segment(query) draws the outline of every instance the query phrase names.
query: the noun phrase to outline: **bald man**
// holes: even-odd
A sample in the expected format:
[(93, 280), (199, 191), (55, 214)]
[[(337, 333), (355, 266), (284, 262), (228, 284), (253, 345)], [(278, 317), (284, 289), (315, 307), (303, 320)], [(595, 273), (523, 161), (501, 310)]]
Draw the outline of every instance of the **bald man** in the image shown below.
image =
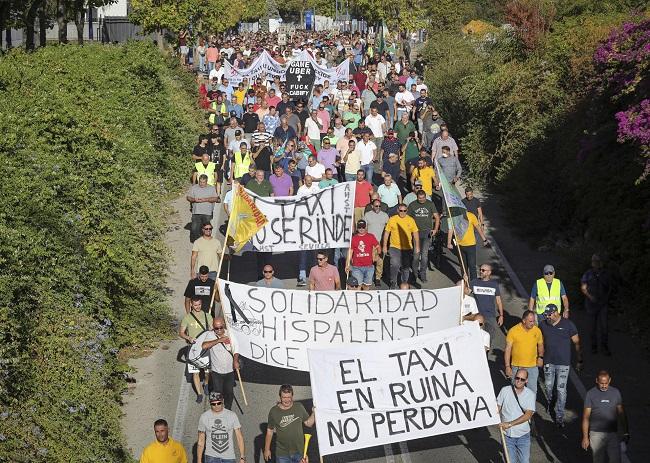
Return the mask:
[(210, 392), (219, 392), (223, 394), (225, 407), (230, 410), (234, 399), (235, 371), (239, 369), (239, 355), (235, 339), (231, 339), (226, 329), (226, 324), (224, 318), (218, 317), (213, 320), (213, 330), (206, 335), (205, 340), (202, 345), (203, 350), (209, 349), (210, 363), (210, 380), (209, 382)]

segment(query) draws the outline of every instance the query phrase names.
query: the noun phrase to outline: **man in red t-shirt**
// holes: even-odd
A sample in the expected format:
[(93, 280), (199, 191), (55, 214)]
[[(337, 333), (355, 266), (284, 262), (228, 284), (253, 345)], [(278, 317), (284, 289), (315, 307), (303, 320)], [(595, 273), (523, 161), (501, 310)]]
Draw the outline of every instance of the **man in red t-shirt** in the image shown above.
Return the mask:
[(372, 284), (374, 275), (374, 263), (378, 258), (380, 250), (379, 243), (373, 234), (367, 232), (367, 223), (363, 220), (357, 221), (357, 233), (353, 235), (347, 257), (346, 266), (346, 273), (350, 273), (361, 284), (361, 290), (368, 290)]
[(309, 289), (318, 291), (337, 290), (341, 289), (341, 285), (338, 270), (336, 267), (328, 263), (328, 257), (325, 251), (318, 251), (317, 256), (317, 265), (310, 269), (309, 278)]
[(360, 169), (357, 172), (354, 206), (354, 223), (358, 222), (362, 217), (365, 211), (365, 207), (370, 203), (371, 195), (373, 192), (373, 185), (365, 180), (365, 172)]

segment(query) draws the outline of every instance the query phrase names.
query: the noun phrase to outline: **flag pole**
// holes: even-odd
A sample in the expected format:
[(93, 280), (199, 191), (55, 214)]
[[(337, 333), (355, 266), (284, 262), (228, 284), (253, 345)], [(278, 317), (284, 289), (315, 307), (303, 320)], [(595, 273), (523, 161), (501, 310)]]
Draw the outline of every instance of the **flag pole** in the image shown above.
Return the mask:
[[(224, 300), (221, 296), (218, 283), (220, 278), (220, 274), (227, 246), (228, 237), (229, 235), (232, 222), (232, 209), (231, 207), (224, 242), (217, 272), (217, 277), (215, 281), (215, 285), (213, 289), (210, 307), (211, 309), (213, 307), (216, 294), (219, 293), (219, 301)], [(235, 369), (244, 401), (245, 405), (248, 406), (248, 401), (243, 386), (239, 368)], [(222, 314), (226, 325), (226, 329), (230, 332), (230, 328), (227, 316), (222, 309)], [(232, 195), (238, 194), (239, 192), (240, 185), (236, 185), (237, 191)], [(228, 349), (232, 355), (232, 346), (230, 345)], [(228, 265), (230, 266), (230, 261)]]

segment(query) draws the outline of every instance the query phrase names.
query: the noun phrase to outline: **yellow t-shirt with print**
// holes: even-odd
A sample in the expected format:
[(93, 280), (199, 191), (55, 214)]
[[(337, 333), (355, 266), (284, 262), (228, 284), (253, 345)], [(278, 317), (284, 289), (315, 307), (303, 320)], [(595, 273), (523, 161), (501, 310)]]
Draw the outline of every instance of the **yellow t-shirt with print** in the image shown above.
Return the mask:
[(390, 233), (389, 246), (395, 248), (402, 250), (409, 250), (413, 249), (412, 238), (412, 234), (418, 232), (419, 230), (414, 219), (410, 216), (401, 217), (398, 215), (393, 215), (388, 221), (385, 227), (385, 231)]

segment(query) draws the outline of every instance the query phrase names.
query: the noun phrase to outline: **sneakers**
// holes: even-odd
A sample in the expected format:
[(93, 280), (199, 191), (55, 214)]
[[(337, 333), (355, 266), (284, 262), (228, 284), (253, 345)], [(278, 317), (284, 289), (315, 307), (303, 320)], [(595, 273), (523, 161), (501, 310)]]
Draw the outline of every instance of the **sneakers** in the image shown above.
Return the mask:
[(303, 279), (298, 279), (297, 282), (297, 287), (305, 287), (307, 284), (305, 280)]
[(198, 394), (196, 399), (196, 403), (199, 404), (201, 404), (203, 401), (203, 396), (204, 398), (203, 394)]

